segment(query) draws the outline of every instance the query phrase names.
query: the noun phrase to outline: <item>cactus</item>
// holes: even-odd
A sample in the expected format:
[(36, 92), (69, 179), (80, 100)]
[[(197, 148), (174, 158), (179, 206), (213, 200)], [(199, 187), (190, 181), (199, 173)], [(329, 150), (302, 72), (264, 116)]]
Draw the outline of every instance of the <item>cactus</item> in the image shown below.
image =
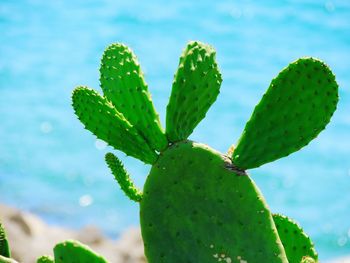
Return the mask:
[(2, 224), (0, 222), (0, 256), (1, 256), (5, 257), (10, 258), (11, 256), (9, 245), (5, 231), (5, 230)]
[(274, 79), (261, 101), (256, 107), (236, 146), (231, 146), (228, 154), (223, 154), (205, 145), (187, 139), (215, 101), (222, 81), (212, 46), (198, 42), (190, 42), (181, 56), (167, 110), (165, 135), (162, 129), (136, 57), (129, 48), (121, 44), (114, 44), (107, 48), (103, 56), (100, 71), (103, 96), (85, 87), (78, 87), (73, 93), (73, 106), (78, 117), (89, 131), (115, 148), (152, 165), (144, 186), (143, 193), (135, 187), (119, 159), (111, 153), (106, 154), (106, 161), (121, 188), (130, 199), (140, 203), (140, 219), (146, 257), (149, 263), (208, 262), (317, 262), (317, 256), (312, 243), (297, 224), (285, 217), (272, 214), (259, 190), (246, 171), (290, 154), (305, 146), (325, 128), (335, 110), (338, 99), (338, 86), (330, 69), (322, 61), (312, 58), (302, 58), (290, 64)]
[(123, 165), (119, 159), (113, 154), (111, 153), (107, 153), (105, 157), (106, 162), (109, 167), (111, 170), (116, 180), (119, 184), (121, 188), (124, 192), (130, 199), (131, 200), (136, 202), (140, 202), (142, 198), (142, 192), (136, 188), (129, 175), (125, 169), (124, 169)]
[(169, 141), (173, 142), (186, 140), (198, 123), (204, 118), (207, 111), (217, 98), (222, 80), (215, 58), (215, 50), (209, 45), (202, 44), (197, 42), (190, 42), (180, 58), (179, 66), (173, 83), (171, 96), (167, 107), (166, 122), (166, 133)]
[(150, 147), (147, 141), (141, 136), (132, 123), (131, 123), (118, 111), (114, 107), (108, 100), (107, 98), (101, 96), (96, 92), (85, 87), (78, 87), (73, 94), (73, 106), (79, 118), (86, 126), (86, 128), (94, 133), (101, 139), (105, 141), (110, 145), (125, 152), (125, 153), (140, 159), (141, 160), (146, 163), (153, 163), (157, 158), (157, 154)]
[(45, 255), (43, 256), (42, 256), (37, 259), (37, 263), (53, 263), (55, 262), (53, 258), (50, 256)]
[(279, 236), (281, 240), (283, 245), (289, 262), (292, 263), (300, 263), (303, 257), (307, 256), (313, 259), (317, 260), (318, 256), (313, 244), (309, 237), (305, 234), (301, 228), (297, 223), (285, 216), (277, 214), (273, 215), (274, 222), (277, 228)]
[(315, 259), (314, 259), (310, 257), (306, 256), (302, 258), (301, 263), (316, 263)]
[(3, 226), (0, 221), (0, 263), (16, 263), (18, 262), (11, 258), (11, 254), (10, 249), (9, 242), (8, 242), (5, 230)]
[(136, 57), (130, 49), (124, 45), (120, 44), (113, 44), (108, 47), (104, 53), (101, 63), (100, 71), (101, 75), (100, 80), (101, 87), (106, 97), (125, 118), (133, 124), (140, 135), (148, 141), (149, 145), (153, 150), (160, 151), (165, 149), (167, 145), (167, 141), (159, 120), (159, 116), (156, 112), (152, 102), (150, 93), (148, 91), (147, 85), (144, 80), (142, 72)]
[(57, 244), (54, 248), (54, 259), (49, 256), (42, 256), (37, 259), (37, 263), (94, 263), (107, 263), (108, 261), (98, 254), (91, 250), (88, 246), (84, 245), (77, 241), (73, 240), (67, 240)]
[(235, 150), (232, 155), (233, 162), (239, 167), (245, 169), (251, 169), (280, 158), (298, 150), (309, 143), (313, 139), (325, 128), (334, 112), (338, 101), (338, 86), (335, 81), (335, 77), (327, 66), (319, 60), (312, 58), (302, 58), (292, 63), (280, 72), (278, 76), (272, 80), (270, 86), (260, 102), (255, 108), (253, 113), (244, 130)]
[(0, 255), (0, 263), (18, 263), (18, 262), (10, 258), (6, 257)]
[(94, 252), (88, 247), (84, 245), (77, 241), (71, 240), (67, 240), (67, 241), (60, 243), (55, 246), (54, 251), (55, 263), (72, 263), (79, 262), (100, 263), (104, 263), (108, 262), (101, 256)]

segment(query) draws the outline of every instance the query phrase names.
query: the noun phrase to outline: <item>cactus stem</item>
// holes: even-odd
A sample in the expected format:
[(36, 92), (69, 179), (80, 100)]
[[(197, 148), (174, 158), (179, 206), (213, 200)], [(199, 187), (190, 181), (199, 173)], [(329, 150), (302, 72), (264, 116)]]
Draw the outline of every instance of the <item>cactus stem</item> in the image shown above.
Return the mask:
[(136, 187), (130, 177), (128, 173), (125, 169), (122, 163), (115, 155), (111, 153), (107, 153), (105, 157), (106, 162), (109, 167), (111, 170), (116, 180), (119, 184), (121, 188), (128, 197), (132, 200), (136, 202), (140, 202), (142, 199), (142, 192), (138, 189)]

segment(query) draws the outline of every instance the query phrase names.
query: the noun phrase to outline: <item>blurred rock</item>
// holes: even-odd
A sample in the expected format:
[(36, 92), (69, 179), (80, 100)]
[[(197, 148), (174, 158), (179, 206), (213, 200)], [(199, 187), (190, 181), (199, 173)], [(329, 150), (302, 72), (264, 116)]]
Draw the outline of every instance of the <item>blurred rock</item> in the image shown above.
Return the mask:
[(77, 235), (77, 239), (81, 241), (82, 243), (87, 244), (101, 245), (104, 241), (105, 238), (102, 233), (100, 229), (95, 226), (91, 225), (85, 227), (80, 231), (79, 231)]
[(105, 237), (100, 230), (94, 226), (88, 226), (78, 231), (76, 231), (60, 227), (48, 225), (35, 215), (13, 208), (0, 204), (0, 220), (5, 227), (10, 244), (13, 258), (19, 262), (34, 263), (39, 256), (44, 255), (53, 255), (53, 248), (55, 244), (66, 239), (75, 239), (89, 246), (94, 250), (102, 255), (112, 263), (146, 263), (143, 251), (143, 245), (140, 232), (140, 229), (135, 228), (126, 230), (121, 236), (119, 240), (112, 240)]
[(117, 246), (119, 253), (122, 258), (122, 262), (129, 263), (140, 262), (145, 263), (146, 261), (144, 255), (143, 242), (141, 237), (141, 233), (139, 228), (132, 228), (134, 229), (129, 229), (121, 235), (120, 239), (117, 242)]

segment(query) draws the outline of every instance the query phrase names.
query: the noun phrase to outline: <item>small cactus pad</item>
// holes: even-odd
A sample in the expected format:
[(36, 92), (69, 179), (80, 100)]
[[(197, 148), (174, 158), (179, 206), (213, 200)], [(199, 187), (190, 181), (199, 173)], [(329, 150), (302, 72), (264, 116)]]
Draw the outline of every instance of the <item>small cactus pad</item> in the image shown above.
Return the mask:
[(334, 112), (338, 101), (338, 86), (336, 82), (335, 77), (329, 68), (322, 62), (313, 58), (302, 58), (292, 63), (280, 72), (278, 76), (272, 80), (270, 86), (260, 102), (256, 107), (250, 119), (247, 123), (243, 133), (232, 156), (233, 162), (236, 166), (242, 169), (254, 168), (277, 159), (288, 155), (298, 150), (309, 143), (313, 139), (325, 128)]
[(73, 106), (76, 114), (85, 127), (93, 133), (100, 139), (105, 141), (113, 147), (141, 160), (146, 163), (154, 163), (157, 158), (157, 154), (153, 151), (145, 140), (131, 124), (125, 119), (123, 115), (115, 109), (111, 103), (107, 101), (107, 99), (99, 95), (96, 91), (83, 87), (79, 87), (74, 90), (72, 98), (73, 102)]
[(140, 202), (142, 198), (142, 192), (136, 188), (134, 184), (131, 180), (129, 175), (125, 169), (122, 163), (115, 155), (111, 153), (107, 153), (105, 157), (105, 160), (116, 180), (119, 184), (121, 188), (128, 197), (132, 200), (136, 202)]
[(0, 263), (19, 263), (13, 259), (3, 256), (0, 255)]
[(255, 185), (247, 175), (241, 176), (236, 174), (229, 159), (205, 145), (188, 141), (184, 141), (173, 145), (163, 152), (153, 166), (144, 186), (143, 198), (140, 204), (140, 212), (142, 231), (146, 255), (149, 263), (188, 263), (237, 262), (288, 262), (271, 216), (264, 199)]
[(54, 248), (54, 253), (55, 263), (88, 263), (86, 262), (93, 263), (107, 263), (108, 261), (98, 254), (92, 251), (88, 246), (84, 245), (77, 241), (69, 240), (58, 244)]
[(4, 256), (5, 257), (10, 258), (11, 256), (9, 245), (6, 235), (5, 230), (2, 224), (0, 222), (0, 256)]
[(36, 263), (54, 263), (54, 259), (52, 257), (45, 255), (43, 256), (42, 256), (38, 258)]
[(306, 257), (308, 256), (304, 257), (303, 257), (300, 263), (316, 263), (317, 261), (310, 257)]
[(209, 45), (198, 42), (190, 42), (187, 46), (180, 58), (179, 66), (173, 83), (171, 96), (167, 107), (166, 120), (166, 133), (169, 141), (174, 142), (186, 139), (192, 132), (197, 125), (205, 116), (207, 111), (217, 98), (222, 80), (215, 58), (215, 49)]
[(273, 217), (276, 226), (281, 240), (285, 250), (289, 263), (300, 263), (303, 257), (306, 256), (313, 258), (315, 260), (317, 260), (318, 256), (313, 244), (309, 237), (306, 235), (299, 225), (287, 217), (279, 214), (274, 214)]
[(143, 137), (147, 139), (150, 146), (153, 150), (159, 151), (164, 150), (168, 143), (165, 135), (162, 130), (158, 115), (152, 102), (150, 94), (141, 69), (136, 57), (130, 48), (122, 44), (112, 44), (106, 49), (102, 58), (100, 70), (101, 77), (100, 78), (101, 87), (105, 95), (118, 111), (122, 113), (127, 120), (132, 124)]

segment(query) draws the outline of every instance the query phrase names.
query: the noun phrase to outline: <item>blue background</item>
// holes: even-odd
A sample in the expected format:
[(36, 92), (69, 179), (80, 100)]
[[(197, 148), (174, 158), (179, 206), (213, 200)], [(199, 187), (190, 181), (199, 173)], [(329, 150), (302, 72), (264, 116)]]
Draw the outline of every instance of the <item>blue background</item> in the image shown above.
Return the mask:
[[(2, 1), (0, 8), (0, 201), (37, 213), (50, 223), (73, 227), (96, 223), (110, 236), (115, 237), (126, 227), (138, 224), (138, 206), (125, 198), (104, 164), (104, 155), (109, 149), (83, 128), (72, 112), (70, 97), (72, 90), (76, 85), (87, 85), (99, 90), (98, 75), (99, 62), (104, 48), (112, 42), (123, 42), (133, 49), (141, 62), (156, 107), (164, 124), (165, 110), (170, 92), (173, 75), (177, 67), (179, 55), (188, 40), (200, 40), (211, 44), (217, 49), (217, 57), (224, 79), (218, 99), (190, 138), (207, 144), (223, 152), (238, 139), (254, 107), (268, 86), (271, 79), (290, 62), (302, 56), (315, 56), (327, 62), (336, 74), (340, 89), (340, 100), (337, 111), (327, 129), (306, 148), (288, 157), (249, 172), (262, 190), (272, 210), (291, 216), (301, 223), (314, 241), (322, 259), (350, 253), (350, 73), (350, 2), (346, 1), (166, 1), (153, 0), (149, 1)], [(141, 188), (150, 167), (117, 152), (137, 183)]]

